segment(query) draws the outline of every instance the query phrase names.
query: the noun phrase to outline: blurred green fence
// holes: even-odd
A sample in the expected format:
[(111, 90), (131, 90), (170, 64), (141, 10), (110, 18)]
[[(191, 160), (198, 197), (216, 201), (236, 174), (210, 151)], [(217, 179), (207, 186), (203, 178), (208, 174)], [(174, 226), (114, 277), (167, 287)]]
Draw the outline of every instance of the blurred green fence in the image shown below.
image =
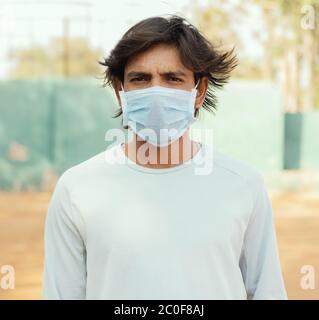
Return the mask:
[(315, 112), (311, 112), (303, 114), (303, 122), (302, 139), (301, 162), (300, 167), (303, 168), (315, 169), (319, 169), (319, 111)]
[(5, 190), (20, 189), (24, 190), (41, 187), (45, 175), (53, 171), (59, 174), (69, 167), (80, 162), (105, 149), (106, 145), (104, 138), (106, 129), (113, 127), (119, 127), (120, 123), (119, 119), (113, 119), (112, 115), (116, 109), (114, 99), (109, 90), (101, 87), (95, 80), (87, 79), (67, 80), (25, 81), (21, 80), (0, 83), (0, 188)]
[(218, 108), (215, 116), (205, 114), (203, 121), (205, 127), (214, 127), (214, 145), (221, 151), (253, 165), (264, 171), (278, 171), (282, 169), (283, 139), (283, 121), (281, 95), (280, 88), (273, 83), (262, 81), (235, 81), (227, 85), (224, 90), (217, 93), (219, 99)]
[[(0, 82), (0, 189), (9, 190), (25, 190), (42, 188), (51, 175), (58, 175), (69, 167), (82, 161), (105, 149), (107, 145), (104, 139), (106, 130), (110, 128), (120, 128), (121, 117), (113, 120), (112, 116), (117, 108), (113, 93), (108, 89), (102, 88), (99, 82), (93, 79), (78, 79), (74, 80), (49, 80), (41, 81), (23, 80)], [(234, 81), (218, 94), (219, 98), (218, 110), (215, 117), (203, 111), (197, 124), (193, 128), (213, 127), (213, 142), (219, 150), (249, 163), (266, 172), (279, 172), (284, 168), (319, 169), (319, 112), (303, 114), (301, 121), (282, 113), (280, 88), (273, 83), (256, 81)], [(302, 123), (299, 136), (296, 123)]]

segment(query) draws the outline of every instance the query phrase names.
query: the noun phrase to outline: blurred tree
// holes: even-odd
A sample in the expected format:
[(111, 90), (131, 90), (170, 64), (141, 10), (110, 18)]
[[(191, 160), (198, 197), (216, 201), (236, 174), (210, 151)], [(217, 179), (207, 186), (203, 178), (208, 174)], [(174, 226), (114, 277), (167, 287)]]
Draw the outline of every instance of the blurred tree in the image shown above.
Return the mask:
[(83, 76), (100, 74), (101, 70), (99, 65), (97, 62), (102, 55), (102, 51), (99, 49), (92, 49), (84, 38), (72, 38), (67, 40), (64, 38), (56, 38), (46, 47), (37, 46), (13, 52), (11, 57), (16, 61), (15, 66), (8, 76), (11, 78), (35, 78), (51, 76)]
[(226, 0), (217, 0), (213, 4), (203, 8), (199, 6), (195, 5), (193, 11), (197, 27), (211, 42), (220, 47), (224, 49), (228, 49), (234, 45), (239, 46), (239, 40), (233, 27), (231, 23), (231, 17), (225, 6)]
[[(235, 48), (236, 54), (240, 54), (243, 51), (244, 45), (237, 29), (238, 24), (241, 24), (242, 20), (248, 16), (247, 7), (244, 2), (239, 2), (235, 4), (233, 1), (225, 0), (216, 0), (203, 7), (194, 0), (192, 10), (193, 16), (193, 20), (198, 28), (204, 36), (220, 50), (228, 50)], [(233, 72), (233, 77), (238, 79), (257, 79), (262, 77), (261, 67), (256, 61), (245, 57), (240, 57), (240, 63)]]
[(319, 107), (319, 79), (317, 73), (317, 68), (319, 61), (319, 32), (316, 26), (316, 21), (319, 17), (319, 0), (252, 0), (253, 3), (259, 5), (262, 11), (265, 24), (265, 28), (266, 40), (264, 44), (264, 64), (266, 72), (266, 77), (274, 78), (277, 67), (282, 70), (284, 87), (285, 111), (296, 112), (304, 111), (313, 109), (315, 106)]
[(217, 0), (202, 7), (195, 2), (193, 11), (196, 24), (205, 36), (212, 42), (221, 44), (221, 47), (227, 49), (235, 45), (237, 52), (241, 53), (243, 46), (237, 27), (242, 22), (249, 20), (249, 7), (254, 6), (260, 9), (263, 22), (263, 28), (261, 33), (256, 31), (255, 38), (263, 45), (263, 58), (259, 63), (247, 57), (240, 57), (240, 64), (234, 71), (234, 77), (250, 79), (262, 78), (267, 79), (274, 79), (281, 76), (284, 90), (284, 110), (293, 112), (309, 110), (319, 106), (319, 30), (317, 26), (319, 17), (319, 0), (261, 0), (237, 1)]

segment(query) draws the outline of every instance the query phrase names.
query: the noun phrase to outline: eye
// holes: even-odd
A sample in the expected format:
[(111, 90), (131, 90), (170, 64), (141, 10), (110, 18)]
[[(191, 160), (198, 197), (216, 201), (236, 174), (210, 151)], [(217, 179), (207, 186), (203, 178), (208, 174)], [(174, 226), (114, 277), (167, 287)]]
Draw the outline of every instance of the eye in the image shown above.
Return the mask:
[(171, 81), (176, 82), (182, 82), (182, 79), (181, 79), (177, 77), (171, 76), (170, 76), (167, 78)]
[(133, 78), (129, 81), (132, 82), (137, 82), (146, 81), (146, 77), (142, 76), (137, 77)]

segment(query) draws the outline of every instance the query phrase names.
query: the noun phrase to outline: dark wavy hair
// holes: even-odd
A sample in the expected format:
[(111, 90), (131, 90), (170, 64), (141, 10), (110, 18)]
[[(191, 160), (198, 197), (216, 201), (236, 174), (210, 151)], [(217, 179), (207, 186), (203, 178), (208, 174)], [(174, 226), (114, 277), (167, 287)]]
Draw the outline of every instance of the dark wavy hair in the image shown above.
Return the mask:
[[(145, 19), (137, 23), (126, 32), (113, 49), (108, 57), (98, 63), (107, 68), (104, 73), (103, 87), (109, 85), (114, 87), (114, 79), (124, 82), (124, 70), (127, 62), (131, 57), (144, 51), (154, 45), (162, 43), (175, 45), (179, 51), (181, 60), (185, 67), (193, 71), (195, 83), (202, 77), (207, 77), (209, 84), (205, 99), (203, 105), (203, 109), (213, 112), (217, 109), (217, 99), (215, 93), (215, 89), (220, 88), (228, 81), (231, 72), (237, 64), (237, 59), (234, 53), (234, 49), (227, 51), (222, 51), (213, 46), (199, 31), (199, 30), (185, 19), (175, 15), (171, 15), (167, 17), (153, 17)], [(117, 117), (122, 114), (121, 108), (113, 117)], [(195, 109), (195, 116), (198, 116), (198, 109)]]

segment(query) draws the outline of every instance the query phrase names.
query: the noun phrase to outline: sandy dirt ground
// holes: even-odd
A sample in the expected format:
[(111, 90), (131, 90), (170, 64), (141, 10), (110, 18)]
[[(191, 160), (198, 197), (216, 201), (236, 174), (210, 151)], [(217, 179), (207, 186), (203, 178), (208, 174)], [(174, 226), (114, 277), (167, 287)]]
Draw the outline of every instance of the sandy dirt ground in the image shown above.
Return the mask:
[[(41, 299), (43, 263), (43, 229), (50, 193), (0, 193), (0, 268), (4, 265), (12, 265), (15, 270), (15, 289), (0, 289), (0, 299)], [(316, 280), (319, 276), (319, 200), (318, 194), (308, 193), (284, 193), (271, 195), (274, 211), (280, 257), (286, 286), (289, 299), (319, 299), (319, 281)], [(300, 284), (303, 275), (300, 269), (305, 265), (310, 265), (318, 275), (315, 279), (315, 289), (304, 290)], [(0, 273), (0, 280), (4, 275)]]

